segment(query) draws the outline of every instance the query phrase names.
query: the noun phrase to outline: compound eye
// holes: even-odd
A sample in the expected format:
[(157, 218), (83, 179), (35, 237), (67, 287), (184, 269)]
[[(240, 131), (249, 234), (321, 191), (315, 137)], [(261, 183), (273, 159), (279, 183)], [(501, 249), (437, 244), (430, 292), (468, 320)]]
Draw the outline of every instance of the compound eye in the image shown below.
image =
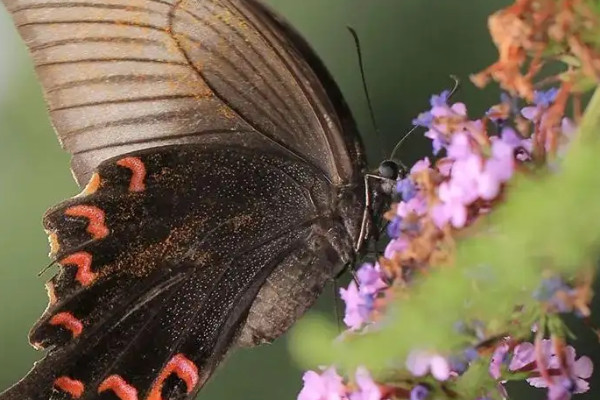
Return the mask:
[(379, 166), (379, 176), (383, 178), (394, 180), (398, 178), (399, 171), (399, 167), (397, 163), (391, 160), (384, 160)]

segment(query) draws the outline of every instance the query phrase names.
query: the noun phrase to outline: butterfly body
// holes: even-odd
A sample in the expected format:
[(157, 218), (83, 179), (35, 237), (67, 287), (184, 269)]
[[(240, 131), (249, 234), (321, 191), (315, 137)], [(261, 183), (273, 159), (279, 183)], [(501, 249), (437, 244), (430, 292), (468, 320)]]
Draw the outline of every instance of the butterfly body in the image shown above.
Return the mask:
[(49, 306), (30, 332), (31, 344), (48, 352), (24, 379), (0, 395), (0, 400), (99, 399), (140, 400), (191, 400), (231, 348), (269, 342), (284, 333), (317, 298), (325, 284), (356, 259), (358, 249), (371, 230), (363, 223), (365, 212), (364, 157), (356, 127), (337, 87), (303, 40), (260, 3), (248, 0), (122, 0), (74, 1), (4, 0), (32, 53), (59, 140), (72, 155), (72, 172), (84, 192), (48, 210), (43, 224), (51, 239), (52, 258), (60, 265), (60, 272), (47, 283)]

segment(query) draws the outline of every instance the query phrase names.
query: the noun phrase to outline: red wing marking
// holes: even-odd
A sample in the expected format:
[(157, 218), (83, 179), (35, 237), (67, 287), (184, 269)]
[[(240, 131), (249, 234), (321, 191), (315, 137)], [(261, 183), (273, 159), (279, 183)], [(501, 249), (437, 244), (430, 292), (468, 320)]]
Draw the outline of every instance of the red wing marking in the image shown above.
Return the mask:
[(91, 284), (98, 275), (91, 270), (92, 262), (92, 256), (89, 252), (81, 251), (68, 256), (60, 261), (60, 265), (74, 265), (78, 268), (75, 279), (79, 282), (84, 286)]
[(89, 223), (86, 231), (91, 234), (94, 239), (101, 239), (105, 237), (109, 234), (109, 230), (105, 224), (105, 213), (98, 207), (86, 205), (79, 205), (70, 207), (65, 210), (65, 214), (69, 216), (80, 217), (84, 217), (88, 219)]
[(93, 173), (93, 174), (90, 179), (86, 186), (80, 194), (79, 196), (83, 196), (92, 194), (96, 192), (99, 188), (100, 187), (101, 179), (98, 173)]
[(198, 370), (197, 366), (190, 360), (180, 353), (174, 356), (165, 366), (154, 383), (146, 400), (162, 400), (162, 390), (165, 380), (174, 372), (179, 378), (185, 382), (187, 393), (190, 393), (198, 383), (199, 379)]
[(70, 394), (74, 398), (76, 399), (81, 397), (85, 389), (84, 384), (80, 381), (72, 379), (66, 376), (61, 376), (54, 381), (54, 387), (63, 391)]
[(146, 169), (144, 164), (139, 157), (126, 157), (117, 161), (117, 165), (127, 168), (132, 171), (132, 175), (129, 187), (129, 191), (134, 192), (140, 192), (145, 190), (145, 184), (144, 182), (146, 174)]
[(55, 315), (50, 319), (49, 324), (57, 326), (62, 326), (67, 329), (71, 331), (74, 338), (80, 335), (83, 329), (83, 323), (78, 319), (74, 317), (71, 313), (67, 312), (60, 312)]
[(112, 390), (120, 400), (138, 400), (138, 396), (137, 389), (127, 383), (121, 376), (117, 375), (112, 375), (107, 378), (100, 384), (98, 390), (98, 394), (108, 390)]

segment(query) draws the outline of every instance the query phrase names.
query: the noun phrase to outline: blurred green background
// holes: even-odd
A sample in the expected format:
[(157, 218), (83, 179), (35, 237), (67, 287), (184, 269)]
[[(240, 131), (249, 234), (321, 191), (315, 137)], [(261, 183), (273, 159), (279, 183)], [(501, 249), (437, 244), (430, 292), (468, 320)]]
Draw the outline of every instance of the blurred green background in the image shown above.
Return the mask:
[[(266, 1), (284, 16), (308, 39), (335, 77), (354, 113), (367, 148), (371, 165), (376, 166), (381, 159), (410, 128), (410, 120), (427, 107), (429, 96), (453, 85), (449, 74), (456, 74), (464, 83), (458, 98), (468, 104), (473, 116), (477, 115), (498, 99), (497, 89), (477, 90), (469, 84), (467, 76), (494, 61), (496, 54), (487, 33), (486, 16), (509, 2), (498, 0), (270, 0)], [(78, 192), (69, 172), (68, 157), (59, 147), (51, 128), (29, 58), (5, 10), (0, 6), (0, 389), (5, 388), (22, 376), (39, 356), (27, 343), (27, 331), (48, 303), (43, 283), (49, 276), (38, 278), (37, 274), (47, 263), (47, 240), (40, 223), (42, 213), (51, 205)], [(200, 395), (200, 399), (293, 399), (301, 386), (301, 371), (288, 356), (285, 337), (270, 345), (250, 350), (241, 350), (228, 360)], [(380, 133), (376, 136), (369, 117), (366, 99), (363, 92), (354, 43), (346, 28), (348, 24), (357, 30), (361, 42), (367, 81)], [(416, 133), (402, 146), (401, 157), (407, 165), (427, 153), (427, 142)], [(333, 291), (327, 289), (316, 308), (334, 318)], [(589, 332), (581, 334), (585, 341), (584, 352), (593, 356), (599, 365), (597, 339)], [(599, 392), (581, 398), (598, 398)], [(527, 391), (521, 398), (534, 398)]]

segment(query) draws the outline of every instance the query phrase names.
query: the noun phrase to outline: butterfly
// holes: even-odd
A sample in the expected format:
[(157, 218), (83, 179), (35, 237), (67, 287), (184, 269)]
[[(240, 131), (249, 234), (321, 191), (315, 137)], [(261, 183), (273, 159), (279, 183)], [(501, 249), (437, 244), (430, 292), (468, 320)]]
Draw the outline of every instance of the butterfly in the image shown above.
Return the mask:
[[(49, 306), (30, 332), (30, 343), (48, 352), (21, 381), (0, 395), (0, 400), (97, 399), (142, 400), (192, 400), (230, 350), (270, 342), (285, 332), (315, 301), (325, 284), (356, 259), (375, 228), (368, 217), (374, 207), (365, 177), (366, 160), (353, 118), (337, 86), (313, 51), (296, 32), (258, 0), (3, 0), (31, 53), (60, 143), (72, 156), (72, 173), (84, 191), (46, 211), (43, 222), (51, 243), (51, 259), (62, 267), (46, 284)], [(381, 178), (394, 180), (398, 168), (387, 162)]]

